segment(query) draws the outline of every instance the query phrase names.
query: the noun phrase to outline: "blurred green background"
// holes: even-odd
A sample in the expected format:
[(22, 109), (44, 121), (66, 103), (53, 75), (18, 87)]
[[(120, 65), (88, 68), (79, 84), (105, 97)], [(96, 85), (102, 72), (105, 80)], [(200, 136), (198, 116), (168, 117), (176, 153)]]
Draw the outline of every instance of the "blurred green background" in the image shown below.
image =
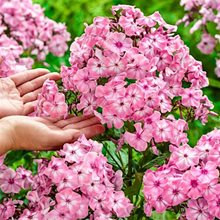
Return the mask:
[[(70, 43), (74, 40), (75, 37), (79, 36), (84, 32), (84, 23), (92, 23), (93, 18), (97, 16), (109, 16), (111, 13), (111, 5), (126, 4), (134, 5), (142, 10), (145, 15), (149, 15), (156, 11), (159, 11), (167, 23), (174, 24), (184, 16), (184, 9), (179, 4), (180, 0), (146, 0), (148, 1), (140, 0), (98, 0), (94, 1), (88, 0), (34, 0), (34, 2), (39, 3), (45, 10), (45, 14), (52, 19), (57, 20), (55, 21), (66, 23), (68, 31), (71, 33), (72, 39)], [(198, 60), (202, 61), (204, 70), (206, 70), (212, 81), (210, 86), (204, 89), (204, 92), (215, 105), (214, 111), (220, 114), (220, 80), (218, 80), (214, 73), (215, 63), (215, 54), (209, 55), (204, 55), (198, 50), (196, 46), (200, 40), (201, 34), (199, 31), (190, 36), (189, 32), (190, 26), (185, 28), (182, 23), (178, 28), (178, 33), (186, 44), (190, 49), (192, 55)], [(209, 123), (204, 126), (198, 121), (194, 122), (190, 127), (189, 134), (190, 144), (194, 146), (201, 135), (210, 131), (215, 127), (220, 127), (220, 121), (219, 117), (209, 117)], [(50, 55), (48, 56), (47, 61), (50, 65), (49, 69), (52, 71), (59, 71), (60, 65), (63, 64), (68, 65), (68, 61), (69, 53), (67, 52), (65, 56), (61, 58), (57, 58)]]

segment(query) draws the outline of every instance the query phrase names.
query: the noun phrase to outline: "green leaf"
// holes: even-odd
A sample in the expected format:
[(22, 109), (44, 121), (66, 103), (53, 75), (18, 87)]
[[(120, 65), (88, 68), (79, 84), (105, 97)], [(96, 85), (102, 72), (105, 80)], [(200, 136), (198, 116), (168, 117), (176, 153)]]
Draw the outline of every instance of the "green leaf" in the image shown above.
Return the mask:
[(0, 204), (2, 202), (5, 197), (7, 197), (5, 193), (3, 193), (0, 189)]
[(155, 211), (152, 213), (152, 215), (150, 219), (155, 220), (177, 220), (178, 218), (178, 217), (174, 212), (168, 211), (165, 212), (160, 214)]
[(146, 170), (152, 168), (156, 166), (160, 166), (164, 164), (166, 159), (167, 159), (170, 153), (166, 153), (162, 154), (162, 155), (155, 158), (150, 161), (143, 166), (143, 170)]
[(140, 173), (136, 172), (135, 175), (135, 180), (132, 186), (129, 187), (125, 189), (125, 195), (128, 196), (138, 195), (140, 191), (142, 184), (143, 181), (142, 181), (144, 173)]
[(213, 87), (218, 88), (220, 89), (220, 81), (212, 78), (209, 78), (209, 86)]
[(104, 147), (103, 146), (103, 151), (102, 151), (103, 153), (107, 158), (110, 164), (112, 164), (115, 168), (120, 169), (122, 168), (122, 164), (117, 153), (116, 152), (116, 146), (113, 142), (109, 141), (104, 141), (102, 142)]
[(22, 165), (22, 158), (27, 154), (30, 152), (28, 151), (12, 151), (8, 153), (4, 161), (4, 164), (7, 166), (12, 166), (13, 164), (14, 163), (20, 161), (21, 163), (20, 165)]

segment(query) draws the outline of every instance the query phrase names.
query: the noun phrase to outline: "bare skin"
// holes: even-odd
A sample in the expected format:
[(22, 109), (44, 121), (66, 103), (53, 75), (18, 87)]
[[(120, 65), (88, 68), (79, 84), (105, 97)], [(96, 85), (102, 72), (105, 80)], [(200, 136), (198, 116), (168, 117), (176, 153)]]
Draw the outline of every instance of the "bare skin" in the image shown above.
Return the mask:
[(60, 148), (65, 143), (69, 143), (73, 142), (78, 139), (79, 136), (83, 134), (88, 138), (95, 136), (104, 132), (104, 128), (96, 117), (92, 116), (71, 117), (65, 120), (57, 120), (46, 118), (33, 117), (19, 116), (9, 116), (0, 120), (0, 156), (10, 150), (55, 150)]
[[(65, 143), (76, 141), (80, 135), (85, 134), (86, 138), (90, 138), (104, 132), (104, 128), (96, 117), (92, 116), (69, 117), (67, 120), (55, 120), (50, 118), (28, 117), (26, 116), (34, 111), (34, 107), (36, 103), (37, 97), (41, 89), (45, 79), (58, 80), (62, 77), (57, 73), (51, 73), (45, 69), (36, 69), (34, 70), (28, 70), (24, 72), (16, 74), (6, 78), (0, 78), (0, 156), (10, 150), (55, 150), (60, 148)], [(2, 62), (2, 58), (0, 56), (0, 63)]]
[(28, 70), (24, 72), (16, 74), (6, 78), (0, 78), (0, 118), (13, 115), (27, 115), (33, 112), (35, 103), (36, 103), (37, 97), (45, 80), (48, 79), (56, 80), (60, 79), (60, 75), (57, 73), (51, 73), (45, 69), (36, 69), (34, 70)]

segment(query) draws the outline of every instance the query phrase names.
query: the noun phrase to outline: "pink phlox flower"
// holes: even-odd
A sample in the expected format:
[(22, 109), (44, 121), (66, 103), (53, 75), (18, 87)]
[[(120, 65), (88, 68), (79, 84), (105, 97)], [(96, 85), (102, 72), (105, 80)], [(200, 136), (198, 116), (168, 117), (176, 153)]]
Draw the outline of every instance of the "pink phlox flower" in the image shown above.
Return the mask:
[(185, 189), (185, 193), (186, 192), (188, 197), (192, 199), (196, 199), (200, 197), (201, 197), (202, 193), (206, 190), (208, 185), (203, 183), (195, 176), (194, 176), (192, 171), (190, 170), (183, 174), (183, 178), (182, 180), (181, 187)]
[(200, 198), (197, 200), (189, 200), (187, 206), (188, 204), (188, 208), (186, 210), (186, 215), (187, 219), (198, 220), (213, 220), (214, 218), (215, 217), (210, 214), (207, 202), (204, 198)]
[(146, 150), (148, 146), (148, 142), (150, 141), (151, 137), (152, 137), (147, 129), (142, 128), (141, 123), (136, 123), (134, 126), (136, 130), (136, 133), (125, 132), (124, 137), (125, 141), (130, 144), (129, 145), (133, 147), (138, 151), (144, 151)]
[(69, 170), (68, 166), (64, 163), (66, 162), (60, 158), (52, 157), (52, 158), (48, 166), (44, 171), (44, 174), (50, 178), (54, 183), (59, 183), (60, 180), (64, 178), (64, 172)]
[(169, 163), (171, 163), (173, 162), (178, 169), (182, 171), (187, 169), (192, 166), (197, 165), (199, 161), (199, 156), (196, 150), (197, 149), (192, 148), (186, 144), (183, 145), (178, 148), (175, 149), (175, 150), (172, 154), (170, 158)]
[(5, 193), (17, 193), (21, 190), (22, 186), (22, 182), (23, 182), (19, 175), (13, 170), (10, 168), (8, 168), (1, 173), (0, 174), (0, 186), (1, 190)]

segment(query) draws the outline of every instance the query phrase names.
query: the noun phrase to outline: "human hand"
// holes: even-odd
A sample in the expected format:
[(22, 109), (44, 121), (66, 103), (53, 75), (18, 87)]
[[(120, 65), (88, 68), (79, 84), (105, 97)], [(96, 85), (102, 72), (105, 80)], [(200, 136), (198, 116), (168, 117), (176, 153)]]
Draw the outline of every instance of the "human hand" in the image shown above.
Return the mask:
[(49, 73), (49, 71), (45, 69), (36, 69), (34, 70), (28, 70), (21, 73), (16, 74), (6, 78), (0, 78), (0, 118), (12, 115), (27, 115), (33, 112), (35, 103), (36, 103), (37, 97), (45, 80), (49, 78), (49, 79), (56, 80), (60, 79), (60, 75), (57, 73)]
[(21, 116), (9, 116), (0, 120), (0, 156), (10, 150), (56, 150), (63, 146), (63, 144), (74, 141), (78, 139), (80, 135), (84, 134), (88, 138), (95, 136), (104, 132), (104, 128), (96, 117), (92, 116), (87, 116), (71, 117), (65, 120), (58, 120), (46, 118), (33, 117)]

